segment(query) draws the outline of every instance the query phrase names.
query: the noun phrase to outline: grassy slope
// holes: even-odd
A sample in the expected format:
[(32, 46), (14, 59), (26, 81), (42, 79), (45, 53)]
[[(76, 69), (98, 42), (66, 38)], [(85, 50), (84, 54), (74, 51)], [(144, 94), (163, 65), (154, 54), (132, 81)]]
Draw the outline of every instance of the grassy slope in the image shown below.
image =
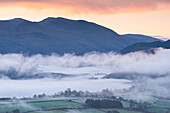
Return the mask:
[[(128, 109), (130, 107), (130, 103), (125, 101), (122, 101), (123, 105), (125, 109), (100, 109), (86, 108), (88, 109), (81, 108), (85, 103), (86, 98), (53, 98), (51, 99), (41, 99), (33, 100), (15, 101), (0, 101), (0, 113), (3, 112), (7, 112), (12, 111), (16, 109), (18, 109), (22, 112), (24, 112), (31, 111), (28, 113), (67, 113), (67, 112), (71, 113), (75, 112), (80, 113), (104, 113), (107, 111), (117, 110), (118, 111), (121, 113), (143, 113)], [(157, 100), (147, 109), (145, 109), (145, 111), (157, 113), (162, 113), (169, 112), (168, 109), (169, 108), (170, 110), (170, 101), (168, 100)], [(37, 111), (43, 109), (48, 111)], [(71, 101), (67, 101), (71, 99), (73, 101), (69, 102)], [(73, 107), (74, 109), (70, 109)], [(77, 109), (75, 109), (76, 106)]]

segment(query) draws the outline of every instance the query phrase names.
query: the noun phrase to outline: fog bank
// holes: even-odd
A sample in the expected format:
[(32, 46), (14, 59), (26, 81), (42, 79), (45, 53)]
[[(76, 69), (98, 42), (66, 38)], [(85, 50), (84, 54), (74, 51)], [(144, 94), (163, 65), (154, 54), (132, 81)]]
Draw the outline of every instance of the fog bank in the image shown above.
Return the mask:
[(111, 73), (116, 72), (141, 73), (146, 74), (150, 73), (155, 74), (165, 74), (170, 73), (169, 66), (170, 68), (170, 50), (163, 49), (159, 49), (156, 53), (157, 54), (149, 54), (141, 52), (137, 52), (124, 55), (122, 55), (110, 52), (111, 53), (88, 53), (82, 56), (76, 56), (72, 54), (66, 54), (63, 56), (59, 56), (56, 54), (54, 54), (50, 56), (45, 56), (38, 54), (39, 55), (29, 56), (24, 56), (21, 54), (6, 54), (4, 55), (0, 54), (0, 71), (4, 71), (7, 72), (11, 70), (11, 69), (15, 70), (18, 74), (18, 76), (23, 75), (27, 75), (27, 76), (38, 73), (47, 72), (61, 73), (70, 74), (79, 74), (88, 73), (92, 74), (99, 73)]

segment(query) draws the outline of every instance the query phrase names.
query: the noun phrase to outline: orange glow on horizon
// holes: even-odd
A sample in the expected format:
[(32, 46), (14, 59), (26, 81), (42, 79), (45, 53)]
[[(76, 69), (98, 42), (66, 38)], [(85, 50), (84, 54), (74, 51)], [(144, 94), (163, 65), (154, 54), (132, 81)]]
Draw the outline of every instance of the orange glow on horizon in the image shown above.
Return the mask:
[[(168, 30), (170, 26), (170, 2), (167, 0), (162, 0), (163, 2), (160, 0), (150, 0), (147, 5), (147, 3), (144, 3), (148, 0), (140, 0), (144, 2), (138, 3), (138, 1), (134, 2), (136, 0), (130, 0), (133, 2), (124, 3), (120, 3), (120, 0), (106, 0), (107, 2), (108, 3), (101, 2), (101, 0), (92, 1), (86, 0), (76, 0), (75, 4), (72, 0), (68, 1), (62, 0), (49, 0), (49, 2), (45, 0), (43, 2), (39, 0), (32, 1), (28, 1), (14, 0), (16, 2), (12, 2), (12, 0), (9, 0), (9, 2), (5, 2), (1, 0), (0, 1), (0, 20), (16, 18), (22, 18), (34, 21), (39, 21), (45, 18), (50, 17), (63, 17), (73, 19), (81, 19), (94, 22), (103, 25), (112, 29), (116, 31), (121, 34), (129, 33), (142, 34), (154, 36), (161, 36), (166, 38), (170, 38), (170, 34)], [(154, 3), (153, 1), (158, 1)]]

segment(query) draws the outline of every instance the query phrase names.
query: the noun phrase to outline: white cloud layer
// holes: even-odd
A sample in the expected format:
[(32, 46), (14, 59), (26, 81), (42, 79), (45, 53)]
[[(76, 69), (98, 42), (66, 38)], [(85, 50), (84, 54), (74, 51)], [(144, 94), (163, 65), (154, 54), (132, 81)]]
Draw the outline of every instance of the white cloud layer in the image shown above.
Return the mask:
[(11, 68), (16, 70), (19, 74), (20, 75), (25, 74), (45, 72), (65, 73), (66, 74), (79, 74), (88, 73), (92, 74), (97, 73), (106, 73), (121, 72), (125, 72), (134, 73), (132, 72), (147, 74), (151, 73), (154, 74), (166, 74), (170, 73), (169, 66), (170, 68), (170, 50), (163, 49), (159, 49), (156, 54), (150, 54), (139, 52), (123, 55), (121, 55), (113, 53), (88, 53), (83, 56), (77, 56), (70, 54), (66, 54), (63, 56), (59, 56), (55, 54), (48, 56), (37, 55), (33, 56), (24, 56), (21, 54), (10, 54), (0, 55), (0, 71), (9, 71)]

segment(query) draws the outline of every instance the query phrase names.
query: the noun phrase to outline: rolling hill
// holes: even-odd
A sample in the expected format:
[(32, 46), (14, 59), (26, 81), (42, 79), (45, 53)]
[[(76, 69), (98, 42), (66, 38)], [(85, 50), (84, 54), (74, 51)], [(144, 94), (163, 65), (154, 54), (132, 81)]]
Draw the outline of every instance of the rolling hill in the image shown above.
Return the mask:
[(138, 51), (142, 51), (146, 52), (153, 53), (155, 48), (161, 48), (159, 47), (166, 49), (170, 49), (170, 40), (163, 42), (162, 41), (158, 41), (147, 43), (136, 43), (129, 46), (121, 50), (120, 53), (125, 54)]

